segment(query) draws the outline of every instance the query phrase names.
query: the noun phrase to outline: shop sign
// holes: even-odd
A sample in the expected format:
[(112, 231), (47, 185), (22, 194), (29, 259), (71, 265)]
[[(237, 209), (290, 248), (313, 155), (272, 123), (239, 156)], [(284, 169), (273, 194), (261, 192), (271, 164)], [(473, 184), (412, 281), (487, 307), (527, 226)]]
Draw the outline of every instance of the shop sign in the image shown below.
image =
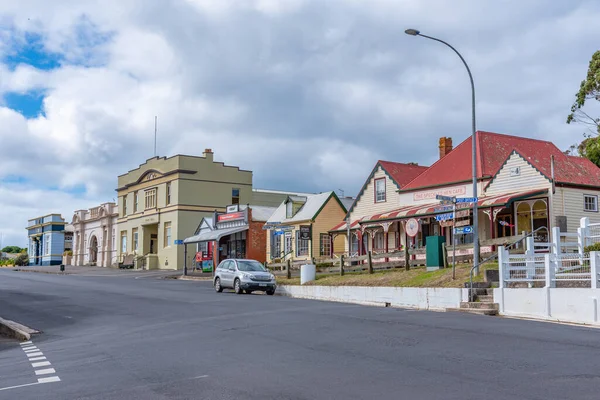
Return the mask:
[(218, 222), (234, 221), (239, 220), (243, 220), (245, 216), (244, 217), (244, 212), (233, 212), (235, 213), (222, 214), (218, 215)]
[(470, 210), (464, 210), (460, 211), (457, 211), (456, 214), (456, 218), (460, 218), (467, 217), (470, 215)]
[(239, 211), (239, 205), (237, 204), (235, 205), (230, 205), (226, 207), (226, 212), (229, 213), (234, 213)]
[(461, 186), (457, 187), (446, 188), (434, 191), (424, 191), (418, 192), (413, 194), (414, 201), (429, 200), (436, 199), (436, 196), (441, 195), (439, 196), (454, 197), (466, 194), (467, 190), (466, 186)]
[(418, 233), (419, 229), (419, 225), (418, 221), (414, 218), (410, 218), (412, 219), (407, 220), (405, 227), (406, 234), (411, 237), (415, 237)]
[(465, 220), (456, 221), (455, 226), (459, 227), (460, 226), (465, 226), (469, 225), (470, 221), (469, 219), (465, 219)]
[(301, 225), (300, 228), (300, 239), (305, 240), (310, 240), (311, 238), (311, 226), (309, 225)]

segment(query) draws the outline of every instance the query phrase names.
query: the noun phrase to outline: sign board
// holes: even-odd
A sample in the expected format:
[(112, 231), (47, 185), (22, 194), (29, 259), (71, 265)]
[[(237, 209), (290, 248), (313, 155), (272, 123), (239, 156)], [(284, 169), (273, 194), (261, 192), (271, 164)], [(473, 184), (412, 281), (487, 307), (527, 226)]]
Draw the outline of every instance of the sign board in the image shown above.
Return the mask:
[(453, 207), (451, 206), (441, 206), (443, 207), (438, 207), (434, 208), (434, 212), (439, 212), (452, 211), (453, 209)]
[(279, 230), (277, 230), (273, 232), (274, 237), (275, 236), (279, 236), (284, 234), (286, 232)]
[(203, 252), (201, 251), (199, 252), (197, 252), (195, 256), (195, 261), (198, 262), (202, 262)]
[(442, 214), (436, 215), (436, 220), (438, 221), (442, 221), (454, 218), (454, 214), (452, 213), (444, 213), (446, 214)]
[(230, 205), (226, 207), (226, 212), (229, 213), (234, 213), (239, 211), (239, 204), (235, 204), (237, 205)]
[(244, 212), (236, 212), (232, 213), (222, 214), (218, 215), (218, 222), (232, 221), (245, 219), (244, 218)]
[(454, 228), (454, 233), (457, 234), (468, 234), (473, 233), (473, 227), (471, 226), (463, 226), (465, 227), (460, 227)]
[(174, 241), (175, 246), (176, 245), (183, 245), (183, 240), (178, 240), (180, 239)]
[(418, 233), (419, 229), (419, 225), (418, 221), (414, 218), (410, 218), (412, 219), (407, 220), (405, 227), (406, 234), (411, 237), (415, 237)]
[(464, 219), (466, 220), (460, 220), (455, 222), (455, 226), (465, 226), (469, 225), (470, 220), (468, 219)]
[(311, 226), (309, 225), (301, 225), (300, 228), (300, 239), (305, 240), (310, 240), (311, 238)]
[(459, 203), (474, 203), (478, 201), (478, 198), (476, 197), (467, 197), (463, 198), (456, 198), (456, 202)]
[(419, 201), (435, 199), (436, 195), (455, 196), (466, 195), (467, 191), (467, 187), (463, 185), (464, 186), (452, 187), (439, 190), (427, 191), (423, 191), (417, 192), (413, 194), (413, 201)]
[(436, 195), (436, 199), (438, 200), (454, 202), (454, 198), (449, 196), (441, 195)]
[(470, 215), (470, 210), (461, 210), (456, 212), (456, 218), (460, 218), (467, 217)]
[(454, 224), (454, 220), (447, 220), (445, 221), (440, 221), (439, 224), (442, 227), (452, 227)]

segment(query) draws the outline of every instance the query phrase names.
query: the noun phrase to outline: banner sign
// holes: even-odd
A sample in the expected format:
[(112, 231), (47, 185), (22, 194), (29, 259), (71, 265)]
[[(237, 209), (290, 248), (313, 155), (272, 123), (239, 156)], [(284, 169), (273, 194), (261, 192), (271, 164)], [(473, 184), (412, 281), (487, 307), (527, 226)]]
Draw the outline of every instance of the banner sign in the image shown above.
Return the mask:
[(222, 214), (218, 215), (218, 222), (232, 221), (239, 220), (243, 220), (244, 218), (244, 213), (242, 212), (233, 212), (235, 213)]
[(310, 240), (311, 238), (311, 226), (309, 225), (304, 225), (300, 226), (300, 239), (305, 240)]

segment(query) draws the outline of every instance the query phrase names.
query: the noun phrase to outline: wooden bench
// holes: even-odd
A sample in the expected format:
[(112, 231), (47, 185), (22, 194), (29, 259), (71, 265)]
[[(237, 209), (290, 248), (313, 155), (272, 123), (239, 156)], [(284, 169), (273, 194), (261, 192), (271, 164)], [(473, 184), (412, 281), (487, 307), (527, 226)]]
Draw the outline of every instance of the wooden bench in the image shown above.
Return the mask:
[(119, 269), (133, 269), (134, 267), (134, 256), (132, 255), (125, 255), (123, 258), (122, 262), (119, 263)]

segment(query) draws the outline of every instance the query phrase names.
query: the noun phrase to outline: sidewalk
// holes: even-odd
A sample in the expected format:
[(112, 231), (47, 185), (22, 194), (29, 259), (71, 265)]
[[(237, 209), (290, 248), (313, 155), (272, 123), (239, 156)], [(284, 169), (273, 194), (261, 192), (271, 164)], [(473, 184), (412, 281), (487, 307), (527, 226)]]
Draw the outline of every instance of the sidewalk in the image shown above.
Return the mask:
[(84, 266), (65, 266), (64, 272), (60, 272), (60, 266), (57, 265), (53, 266), (34, 266), (14, 267), (9, 269), (11, 270), (21, 272), (26, 272), (41, 273), (63, 275), (103, 276), (142, 276), (165, 277), (181, 275), (183, 271), (171, 270), (150, 270), (128, 269), (108, 268), (104, 267)]

